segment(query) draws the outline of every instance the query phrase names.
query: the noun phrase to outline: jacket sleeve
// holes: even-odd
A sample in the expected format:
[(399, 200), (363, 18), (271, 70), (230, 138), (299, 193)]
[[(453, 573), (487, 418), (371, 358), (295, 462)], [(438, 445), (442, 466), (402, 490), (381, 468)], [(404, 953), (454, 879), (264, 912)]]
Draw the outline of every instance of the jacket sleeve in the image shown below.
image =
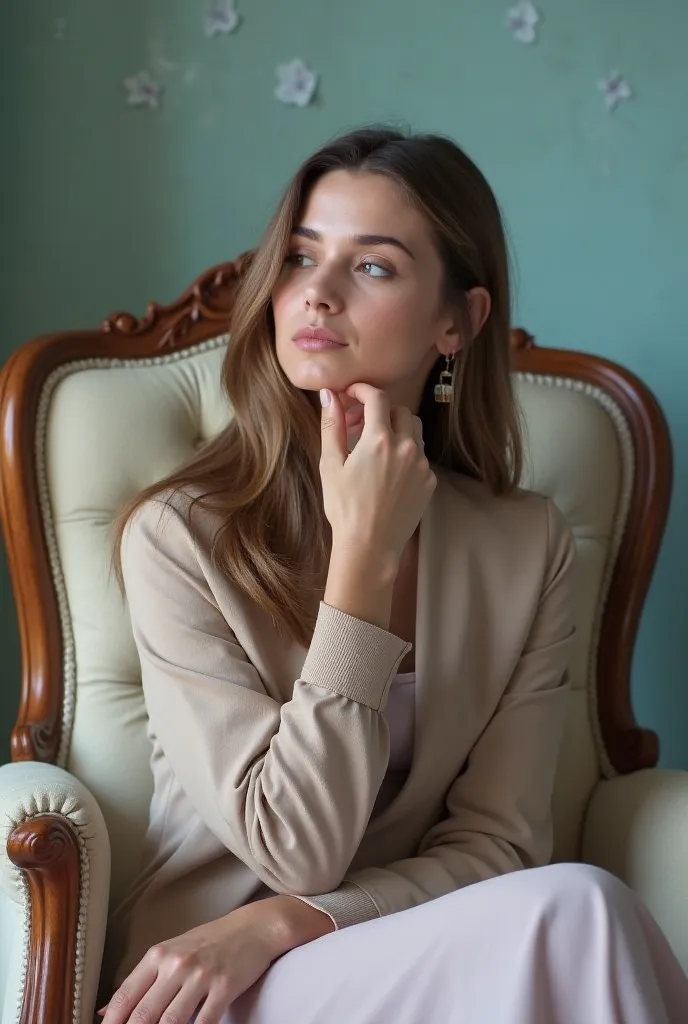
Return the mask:
[(327, 913), (338, 928), (412, 907), (478, 881), (511, 871), (547, 863), (552, 853), (551, 798), (568, 697), (568, 662), (574, 630), (572, 625), (574, 540), (560, 512), (547, 500), (548, 542), (548, 568), (527, 643), (491, 720), (472, 749), (466, 767), (452, 785), (446, 799), (446, 816), (429, 830), (421, 842), (417, 856), (394, 862), (383, 868), (366, 868), (350, 873), (336, 891), (304, 900)]
[(325, 892), (339, 886), (362, 838), (389, 759), (389, 735), (381, 711), (400, 661), (411, 645), (382, 629), (321, 603), (312, 641), (291, 700), (283, 704), (271, 698), (218, 606), (195, 552), (195, 541), (182, 516), (173, 507), (151, 500), (139, 509), (126, 528), (122, 545), (123, 573), (134, 637), (139, 655), (150, 733), (156, 737), (177, 779), (209, 829), (273, 891), (294, 894)]

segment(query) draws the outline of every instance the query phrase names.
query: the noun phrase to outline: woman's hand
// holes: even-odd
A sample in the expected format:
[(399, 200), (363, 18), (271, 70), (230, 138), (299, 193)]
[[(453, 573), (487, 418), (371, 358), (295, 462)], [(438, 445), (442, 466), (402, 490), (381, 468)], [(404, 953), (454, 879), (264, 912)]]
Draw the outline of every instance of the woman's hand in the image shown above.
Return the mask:
[(364, 425), (354, 451), (349, 455), (347, 443), (347, 422), (340, 398), (335, 392), (329, 391), (330, 403), (322, 409), (322, 451), (320, 465), (325, 513), (332, 527), (333, 547), (397, 565), (406, 544), (414, 532), (438, 482), (423, 452), (421, 420), (403, 406), (390, 407), (385, 392), (360, 382), (348, 388), (345, 393), (363, 406)]
[(115, 993), (106, 1009), (102, 1024), (187, 1024), (198, 1009), (196, 1024), (218, 1024), (230, 1005), (265, 973), (273, 961), (285, 952), (332, 930), (334, 926), (327, 915), (297, 899), (287, 896), (276, 896), (244, 906), (221, 918), (152, 947)]

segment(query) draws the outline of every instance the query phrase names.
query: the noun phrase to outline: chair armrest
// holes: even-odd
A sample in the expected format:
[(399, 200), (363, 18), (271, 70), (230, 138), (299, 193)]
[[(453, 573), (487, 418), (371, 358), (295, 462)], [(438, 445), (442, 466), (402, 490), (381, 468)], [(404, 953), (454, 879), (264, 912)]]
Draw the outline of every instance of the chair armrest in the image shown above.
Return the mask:
[(688, 972), (688, 771), (646, 769), (599, 782), (588, 806), (583, 832), (582, 860), (606, 869), (622, 879), (641, 896), (664, 932), (684, 970)]
[(106, 928), (110, 881), (110, 846), (105, 821), (96, 800), (76, 778), (54, 765), (40, 762), (21, 762), (0, 766), (0, 806), (3, 812), (0, 827), (0, 916), (16, 923), (18, 903), (22, 934), (13, 938), (20, 948), (10, 960), (17, 966), (7, 976), (2, 1024), (90, 1024), (93, 1018)]

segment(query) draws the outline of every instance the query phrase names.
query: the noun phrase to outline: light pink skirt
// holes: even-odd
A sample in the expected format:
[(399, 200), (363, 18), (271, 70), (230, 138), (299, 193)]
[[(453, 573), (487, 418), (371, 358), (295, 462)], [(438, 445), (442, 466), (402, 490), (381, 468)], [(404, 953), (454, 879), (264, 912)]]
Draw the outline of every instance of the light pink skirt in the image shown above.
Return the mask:
[(335, 932), (285, 954), (225, 1015), (222, 1024), (688, 1024), (688, 980), (649, 911), (626, 885), (607, 872), (581, 864), (560, 864), (508, 874), (467, 887), (416, 908)]

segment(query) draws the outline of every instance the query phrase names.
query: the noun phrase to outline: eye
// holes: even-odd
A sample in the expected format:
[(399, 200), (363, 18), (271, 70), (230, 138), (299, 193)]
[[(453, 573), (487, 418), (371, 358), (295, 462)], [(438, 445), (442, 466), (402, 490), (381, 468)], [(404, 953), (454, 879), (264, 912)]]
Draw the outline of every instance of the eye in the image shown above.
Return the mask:
[(392, 276), (393, 271), (383, 265), (370, 261), (366, 261), (360, 265), (365, 276), (378, 277), (387, 277)]
[(298, 267), (303, 267), (315, 264), (312, 258), (303, 253), (291, 253), (285, 258), (285, 263), (291, 266)]

